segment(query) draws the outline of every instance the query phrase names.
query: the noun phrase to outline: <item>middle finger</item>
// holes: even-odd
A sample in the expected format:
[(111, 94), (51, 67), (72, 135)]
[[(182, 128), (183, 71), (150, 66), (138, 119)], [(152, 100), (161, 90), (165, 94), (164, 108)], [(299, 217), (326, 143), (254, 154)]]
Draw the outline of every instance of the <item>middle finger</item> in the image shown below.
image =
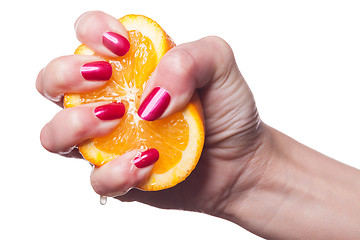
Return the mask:
[(110, 63), (103, 61), (100, 57), (79, 55), (72, 55), (70, 56), (62, 56), (51, 61), (45, 68), (40, 71), (36, 81), (36, 88), (45, 97), (53, 101), (61, 101), (61, 96), (65, 93), (80, 93), (92, 91), (104, 85), (107, 80), (109, 80), (112, 74), (112, 68)]

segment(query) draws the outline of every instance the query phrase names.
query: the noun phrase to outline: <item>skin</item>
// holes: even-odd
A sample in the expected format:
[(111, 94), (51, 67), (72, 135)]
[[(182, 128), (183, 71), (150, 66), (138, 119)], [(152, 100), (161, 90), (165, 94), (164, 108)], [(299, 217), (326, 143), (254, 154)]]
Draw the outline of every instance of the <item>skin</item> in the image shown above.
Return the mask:
[[(229, 220), (266, 239), (358, 239), (360, 233), (360, 171), (345, 165), (319, 153), (299, 143), (262, 122), (258, 114), (253, 96), (237, 66), (230, 46), (223, 39), (216, 37), (207, 37), (196, 41), (179, 45), (171, 50), (164, 56), (151, 78), (141, 100), (156, 86), (160, 86), (167, 90), (171, 96), (171, 102), (162, 117), (165, 117), (183, 108), (189, 101), (194, 91), (198, 88), (204, 109), (206, 133), (205, 147), (198, 165), (192, 174), (182, 183), (173, 188), (158, 192), (144, 192), (132, 188), (148, 176), (153, 166), (129, 171), (137, 151), (129, 152), (92, 172), (91, 183), (97, 193), (104, 196), (114, 196), (122, 201), (139, 201), (159, 208), (182, 209), (201, 212)], [(98, 103), (62, 110), (42, 129), (40, 138), (44, 147), (51, 152), (73, 155), (77, 151), (71, 151), (75, 145), (86, 139), (105, 135), (115, 127), (119, 120), (103, 121), (94, 116), (94, 108), (104, 103)], [(101, 87), (105, 82), (87, 81), (82, 78), (79, 70), (83, 63), (101, 60), (92, 56), (63, 56), (55, 59), (40, 71), (36, 83), (37, 90), (47, 98), (60, 104), (63, 93), (87, 91)], [(104, 56), (114, 55), (101, 44), (101, 37), (104, 32), (112, 31), (128, 37), (124, 27), (114, 18), (102, 12), (85, 12), (75, 23), (76, 35), (80, 41)]]

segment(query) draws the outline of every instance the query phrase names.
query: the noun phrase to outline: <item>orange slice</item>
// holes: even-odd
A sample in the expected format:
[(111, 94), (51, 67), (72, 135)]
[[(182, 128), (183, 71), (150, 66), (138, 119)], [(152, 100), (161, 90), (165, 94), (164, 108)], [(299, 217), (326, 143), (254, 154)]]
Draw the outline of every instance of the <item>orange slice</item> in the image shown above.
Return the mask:
[[(160, 154), (160, 158), (155, 164), (149, 178), (138, 187), (144, 190), (154, 191), (171, 187), (184, 180), (196, 166), (201, 154), (204, 142), (204, 129), (202, 107), (197, 93), (195, 93), (191, 101), (184, 110), (166, 118), (150, 122), (143, 120), (138, 116), (137, 111), (140, 104), (139, 100), (149, 78), (164, 54), (175, 45), (171, 39), (156, 22), (144, 16), (138, 15), (127, 15), (119, 20), (128, 31), (130, 40), (130, 50), (125, 56), (114, 58), (102, 58), (112, 64), (114, 74), (104, 87), (93, 92), (82, 94), (66, 94), (64, 98), (64, 104), (66, 108), (99, 101), (122, 101), (126, 107), (126, 112), (117, 129), (108, 135), (88, 140), (82, 143), (78, 147), (83, 157), (96, 166), (101, 166), (130, 150), (136, 149), (145, 150), (149, 148), (156, 148)], [(81, 45), (76, 49), (75, 54), (92, 55), (97, 55), (85, 45)]]

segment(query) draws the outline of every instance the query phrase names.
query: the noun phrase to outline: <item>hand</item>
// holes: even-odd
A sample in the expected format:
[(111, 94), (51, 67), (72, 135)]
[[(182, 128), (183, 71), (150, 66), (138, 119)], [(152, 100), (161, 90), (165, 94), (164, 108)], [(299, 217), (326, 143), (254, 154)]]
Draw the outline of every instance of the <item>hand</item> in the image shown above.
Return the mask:
[[(264, 127), (259, 118), (253, 97), (237, 66), (230, 46), (223, 40), (217, 37), (208, 37), (197, 41), (180, 45), (174, 48), (164, 56), (146, 87), (143, 96), (147, 95), (155, 85), (162, 87), (169, 92), (172, 100), (162, 117), (170, 115), (183, 108), (189, 101), (195, 90), (199, 90), (206, 121), (206, 140), (202, 156), (196, 169), (186, 181), (171, 189), (159, 192), (144, 192), (133, 189), (124, 196), (118, 197), (120, 200), (145, 202), (158, 207), (186, 209), (205, 212), (215, 215), (229, 204), (229, 196), (232, 192), (245, 191), (255, 183), (262, 170), (261, 164), (255, 163), (267, 161), (258, 154), (263, 145), (262, 136)], [(94, 116), (94, 111), (101, 103), (84, 105), (60, 111), (42, 130), (41, 141), (44, 147), (52, 152), (62, 153), (67, 152), (80, 142), (86, 139), (103, 135), (111, 131), (119, 120), (103, 121)], [(36, 85), (40, 93), (52, 100), (60, 100), (63, 94), (69, 92), (86, 92), (102, 86), (105, 81), (88, 81), (78, 73), (84, 64), (102, 60), (92, 56), (65, 56), (53, 60), (40, 72)], [(152, 167), (129, 172), (130, 161), (134, 154), (130, 152), (99, 168), (95, 168), (91, 176), (92, 185), (97, 193), (106, 196), (114, 196), (122, 194), (144, 179), (150, 171)], [(115, 54), (99, 41), (103, 33), (110, 31), (118, 33), (127, 38), (127, 34), (123, 26), (114, 18), (101, 12), (89, 12), (82, 15), (75, 24), (76, 34), (80, 41), (101, 54), (107, 56)]]
[[(206, 134), (205, 144), (202, 156), (195, 170), (185, 181), (170, 189), (157, 192), (144, 192), (133, 188), (150, 174), (152, 166), (129, 171), (135, 152), (129, 152), (94, 170), (91, 175), (91, 184), (97, 193), (104, 196), (115, 196), (122, 201), (138, 201), (161, 208), (182, 209), (203, 212), (229, 220), (265, 238), (278, 239), (357, 239), (359, 235), (360, 214), (359, 199), (359, 171), (342, 164), (319, 153), (301, 144), (266, 125), (260, 120), (252, 94), (238, 69), (230, 46), (223, 40), (217, 37), (207, 37), (200, 40), (176, 46), (163, 57), (148, 83), (143, 95), (142, 99), (156, 86), (160, 86), (170, 94), (171, 101), (164, 113), (159, 117), (165, 117), (183, 108), (189, 101), (195, 90), (199, 91), (204, 110)], [(108, 108), (107, 103), (97, 103), (61, 110), (41, 131), (41, 141), (44, 147), (52, 152), (63, 154), (71, 151), (77, 144), (86, 139), (105, 135), (115, 128), (122, 115), (113, 116), (112, 120), (104, 120), (99, 115), (98, 108)], [(53, 60), (39, 73), (36, 85), (39, 92), (51, 100), (61, 104), (61, 95), (70, 92), (85, 92), (101, 87), (108, 78), (107, 70), (90, 80), (86, 74), (80, 74), (84, 65), (102, 60), (93, 56), (65, 56)], [(102, 12), (87, 12), (78, 19), (75, 26), (78, 39), (100, 54), (106, 56), (120, 55), (126, 52), (128, 36), (123, 26), (114, 18)], [(116, 46), (104, 44), (101, 40), (105, 32), (116, 33), (122, 45)]]

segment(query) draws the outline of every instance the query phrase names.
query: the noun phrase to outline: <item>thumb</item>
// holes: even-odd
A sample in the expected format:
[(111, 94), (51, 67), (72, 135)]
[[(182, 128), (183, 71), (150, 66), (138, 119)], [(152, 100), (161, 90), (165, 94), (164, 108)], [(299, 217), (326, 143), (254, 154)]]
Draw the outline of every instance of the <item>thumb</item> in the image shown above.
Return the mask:
[(236, 66), (231, 48), (225, 41), (217, 37), (207, 37), (196, 41), (177, 46), (172, 49), (162, 58), (147, 85), (143, 93), (140, 101), (141, 103), (138, 112), (139, 116), (145, 120), (150, 121), (166, 117), (183, 109), (189, 102), (197, 88), (202, 88), (212, 81), (218, 81), (222, 76), (227, 75), (233, 70), (233, 66)]

